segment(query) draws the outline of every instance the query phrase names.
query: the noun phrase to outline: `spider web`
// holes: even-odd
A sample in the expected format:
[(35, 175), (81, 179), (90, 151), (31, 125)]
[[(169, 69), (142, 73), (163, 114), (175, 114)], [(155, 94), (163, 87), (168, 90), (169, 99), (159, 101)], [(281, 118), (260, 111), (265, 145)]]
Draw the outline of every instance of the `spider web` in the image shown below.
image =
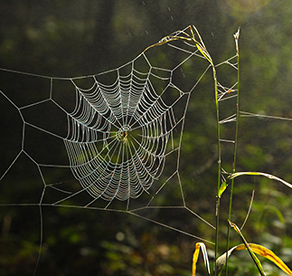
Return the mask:
[[(124, 212), (139, 217), (197, 239), (204, 240), (191, 231), (177, 225), (173, 226), (152, 218), (151, 213), (156, 209), (185, 211), (193, 220), (206, 224), (211, 230), (215, 228), (212, 223), (203, 218), (190, 207), (187, 198), (187, 187), (183, 184), (180, 173), (180, 161), (184, 128), (188, 105), (192, 94), (200, 92), (202, 80), (208, 77), (209, 63), (195, 45), (181, 41), (174, 41), (165, 45), (154, 47), (142, 53), (125, 65), (102, 73), (72, 78), (52, 77), (1, 69), (2, 78), (6, 80), (0, 91), (6, 109), (7, 115), (14, 124), (9, 126), (2, 143), (5, 147), (2, 151), (6, 161), (0, 180), (1, 188), (12, 199), (8, 202), (2, 202), (3, 206), (15, 205), (20, 206), (53, 206)], [(235, 77), (229, 77), (225, 84), (218, 82), (218, 101), (223, 105), (235, 106), (236, 98), (236, 76), (237, 72), (236, 55), (217, 65), (218, 70), (226, 66)], [(20, 167), (24, 175), (38, 178), (38, 181), (21, 183), (35, 188), (34, 194), (26, 197), (17, 193), (19, 184), (12, 184), (17, 177), (13, 170)], [(220, 124), (229, 126), (236, 118), (235, 109), (223, 109)], [(220, 139), (223, 144), (234, 144), (234, 136)], [(167, 200), (168, 191), (172, 191), (176, 195)], [(180, 36), (182, 32), (176, 32), (174, 36)]]

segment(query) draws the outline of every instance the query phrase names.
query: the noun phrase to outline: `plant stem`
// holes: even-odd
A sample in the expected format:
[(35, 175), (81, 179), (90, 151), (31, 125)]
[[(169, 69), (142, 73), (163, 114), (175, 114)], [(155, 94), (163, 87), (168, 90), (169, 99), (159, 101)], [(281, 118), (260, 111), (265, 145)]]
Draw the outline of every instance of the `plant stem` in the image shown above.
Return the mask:
[[(237, 32), (234, 36), (235, 40), (236, 51), (237, 61), (237, 94), (236, 109), (236, 113), (235, 134), (234, 144), (233, 157), (233, 162), (232, 173), (234, 174), (236, 171), (237, 147), (238, 141), (239, 117), (240, 115), (239, 112), (239, 80), (240, 76), (239, 65), (239, 47), (238, 43), (239, 37), (239, 33), (240, 29), (239, 28)], [(230, 199), (229, 204), (229, 208), (228, 221), (231, 221), (232, 205), (234, 189), (234, 177), (231, 182)], [(227, 234), (227, 238), (226, 251), (227, 253), (229, 249), (230, 229), (230, 224), (228, 223)], [(226, 254), (225, 275), (227, 276), (228, 274), (228, 258)]]
[[(217, 195), (218, 195), (220, 187), (221, 181), (221, 145), (220, 140), (221, 136), (220, 121), (219, 104), (218, 99), (218, 90), (217, 79), (216, 70), (212, 60), (210, 62), (212, 67), (213, 73), (214, 85), (215, 95), (216, 113), (217, 133), (217, 140), (218, 146), (217, 150), (218, 158), (218, 173), (217, 186), (218, 191)], [(217, 196), (216, 207), (216, 224), (215, 245), (215, 276), (217, 275), (217, 270), (216, 261), (218, 252), (219, 240), (219, 233), (220, 215), (219, 217), (220, 209), (220, 198), (221, 197)]]

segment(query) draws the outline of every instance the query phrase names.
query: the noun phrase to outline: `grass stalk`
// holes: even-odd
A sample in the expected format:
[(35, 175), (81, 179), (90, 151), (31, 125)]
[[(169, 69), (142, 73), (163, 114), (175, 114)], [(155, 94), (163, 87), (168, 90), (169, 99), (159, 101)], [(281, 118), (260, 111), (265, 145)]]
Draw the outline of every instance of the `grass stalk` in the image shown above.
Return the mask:
[[(215, 97), (216, 113), (217, 133), (217, 144), (218, 164), (218, 174), (217, 183), (218, 193), (216, 194), (219, 194), (219, 190), (221, 185), (221, 145), (220, 140), (221, 136), (220, 119), (220, 115), (218, 97), (218, 91), (217, 76), (215, 66), (212, 60), (210, 60), (213, 72), (214, 86)], [(219, 239), (220, 214), (220, 198), (221, 197), (217, 196), (216, 205), (216, 223), (215, 244), (215, 265), (214, 263), (215, 269), (215, 276), (217, 275), (217, 270), (216, 261), (218, 253)]]
[[(232, 173), (234, 174), (236, 171), (237, 149), (238, 139), (239, 119), (240, 113), (239, 115), (240, 110), (239, 109), (239, 80), (240, 76), (239, 57), (239, 44), (238, 44), (240, 28), (234, 36), (236, 49), (237, 63), (237, 92), (236, 109), (236, 113), (235, 132), (234, 147), (233, 154), (233, 158)], [(232, 205), (234, 189), (234, 179), (232, 179), (231, 184), (230, 191), (229, 210), (228, 217), (228, 221), (231, 221)], [(229, 249), (230, 231), (230, 225), (228, 222), (227, 233), (226, 251), (227, 253)], [(228, 258), (226, 253), (225, 275), (227, 276), (228, 274)]]

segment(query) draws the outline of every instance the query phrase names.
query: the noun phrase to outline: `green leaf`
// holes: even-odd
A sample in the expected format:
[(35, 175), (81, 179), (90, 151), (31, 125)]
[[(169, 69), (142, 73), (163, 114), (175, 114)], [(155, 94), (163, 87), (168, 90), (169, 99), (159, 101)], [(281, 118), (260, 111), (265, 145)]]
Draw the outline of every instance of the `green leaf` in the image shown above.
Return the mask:
[(223, 193), (226, 189), (228, 186), (227, 181), (226, 181), (222, 183), (219, 189), (218, 194), (218, 196), (220, 199)]

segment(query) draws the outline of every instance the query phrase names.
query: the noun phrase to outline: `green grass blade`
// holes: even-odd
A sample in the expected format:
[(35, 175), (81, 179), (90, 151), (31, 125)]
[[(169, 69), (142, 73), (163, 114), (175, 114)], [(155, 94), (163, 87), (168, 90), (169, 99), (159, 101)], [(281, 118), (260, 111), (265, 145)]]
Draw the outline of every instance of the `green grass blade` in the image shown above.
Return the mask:
[(229, 222), (230, 226), (235, 229), (236, 232), (238, 233), (246, 247), (246, 248), (248, 251), (258, 270), (260, 274), (260, 275), (265, 276), (265, 274), (263, 270), (262, 266), (259, 260), (254, 253), (250, 247), (248, 243), (245, 239), (243, 235), (240, 230), (236, 224), (230, 221)]

